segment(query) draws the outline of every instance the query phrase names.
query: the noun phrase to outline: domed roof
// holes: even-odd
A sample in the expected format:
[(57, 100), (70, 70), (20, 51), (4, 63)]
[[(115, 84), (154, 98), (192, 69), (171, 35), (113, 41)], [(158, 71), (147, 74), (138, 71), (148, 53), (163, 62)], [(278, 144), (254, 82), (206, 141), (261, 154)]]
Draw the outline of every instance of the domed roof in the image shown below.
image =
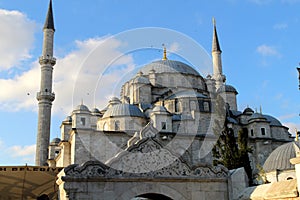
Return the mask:
[(207, 98), (207, 96), (205, 96), (205, 95), (195, 91), (191, 90), (183, 90), (185, 91), (180, 91), (168, 97), (167, 99), (183, 98), (193, 97), (200, 98)]
[(83, 104), (78, 105), (75, 109), (77, 112), (77, 110), (80, 111), (86, 111), (90, 112), (87, 106)]
[(263, 115), (259, 113), (253, 113), (248, 120), (249, 121), (256, 120), (260, 120), (267, 121), (267, 120), (264, 115)]
[(101, 111), (100, 113), (99, 109), (95, 108), (94, 107), (91, 111), (92, 114), (95, 115), (101, 115)]
[(228, 85), (227, 84), (222, 86), (216, 91), (219, 92), (231, 92), (237, 94), (238, 94), (237, 90), (233, 87), (234, 86)]
[(146, 75), (149, 75), (150, 72), (154, 70), (156, 74), (157, 73), (176, 73), (189, 74), (197, 76), (200, 76), (200, 74), (194, 69), (190, 66), (186, 64), (179, 61), (169, 60), (159, 60), (146, 65), (145, 66), (141, 68), (141, 72)]
[(57, 144), (61, 142), (61, 139), (59, 138), (54, 138), (51, 142), (51, 144)]
[(133, 80), (134, 83), (146, 84), (150, 84), (150, 82), (148, 78), (144, 77), (142, 72), (140, 70), (140, 73), (139, 71), (137, 75)]
[(167, 111), (165, 107), (163, 106), (155, 106), (152, 111), (155, 112), (160, 112), (167, 113)]
[(64, 122), (72, 122), (72, 117), (71, 116), (67, 116), (63, 121)]
[(272, 116), (268, 115), (264, 115), (264, 116), (267, 120), (268, 121), (269, 121), (271, 126), (282, 126), (281, 122), (277, 119)]
[(145, 116), (137, 106), (130, 104), (116, 104), (111, 107), (104, 113), (103, 118), (109, 117), (124, 116), (141, 117), (145, 117)]
[(295, 169), (294, 164), (293, 166), (290, 162), (290, 159), (296, 157), (296, 151), (294, 145), (295, 143), (298, 147), (300, 143), (296, 142), (289, 142), (278, 147), (271, 153), (265, 162), (263, 166), (264, 171), (267, 172), (273, 171), (278, 169), (279, 170), (286, 170)]
[(243, 114), (253, 114), (254, 112), (251, 108), (247, 107), (243, 112)]

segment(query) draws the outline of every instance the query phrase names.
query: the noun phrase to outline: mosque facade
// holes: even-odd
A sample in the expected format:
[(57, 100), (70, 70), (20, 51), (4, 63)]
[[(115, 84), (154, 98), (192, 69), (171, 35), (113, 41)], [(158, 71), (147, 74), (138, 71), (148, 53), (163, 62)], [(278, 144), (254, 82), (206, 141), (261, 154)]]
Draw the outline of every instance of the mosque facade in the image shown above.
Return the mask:
[[(222, 166), (213, 166), (211, 150), (217, 139), (214, 129), (214, 121), (227, 119), (236, 136), (241, 129), (248, 134), (248, 144), (254, 151), (249, 155), (254, 176), (259, 173), (257, 166), (263, 166), (266, 160), (273, 150), (282, 145), (293, 140), (287, 128), (275, 117), (254, 110), (248, 107), (242, 111), (238, 110), (237, 101), (238, 90), (233, 86), (228, 84), (222, 69), (222, 52), (220, 46), (215, 22), (213, 27), (212, 50), (213, 74), (203, 78), (200, 73), (191, 66), (180, 61), (167, 59), (166, 48), (161, 60), (157, 60), (142, 67), (136, 75), (122, 85), (120, 96), (111, 98), (105, 108), (89, 108), (82, 103), (76, 107), (67, 118), (61, 122), (61, 138), (54, 138), (50, 143), (47, 129), (51, 114), (51, 102), (55, 99), (52, 90), (52, 71), (56, 61), (53, 56), (54, 28), (51, 0), (44, 29), (44, 37), (43, 54), (40, 59), (41, 69), (41, 90), (38, 94), (39, 106), (39, 129), (37, 141), (37, 152), (36, 165), (42, 165), (46, 164), (52, 167), (64, 167), (57, 182), (60, 189), (60, 199), (232, 199), (233, 185), (228, 170)], [(226, 103), (225, 118), (221, 119), (216, 113), (215, 105), (218, 96), (222, 97)]]

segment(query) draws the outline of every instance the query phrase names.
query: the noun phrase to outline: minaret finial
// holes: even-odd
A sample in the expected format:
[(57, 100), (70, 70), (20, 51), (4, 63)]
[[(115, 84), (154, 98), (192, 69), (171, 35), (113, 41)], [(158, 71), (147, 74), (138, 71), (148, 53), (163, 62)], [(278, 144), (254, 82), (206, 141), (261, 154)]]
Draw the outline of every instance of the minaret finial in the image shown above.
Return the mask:
[(52, 5), (52, 0), (50, 0), (49, 4), (48, 11), (46, 19), (44, 26), (44, 29), (51, 29), (55, 31), (54, 24), (53, 14)]
[(212, 51), (215, 51), (222, 52), (220, 46), (217, 33), (216, 26), (216, 21), (214, 17), (213, 17), (212, 21), (213, 20), (214, 31), (213, 32), (213, 38)]
[(216, 21), (214, 17), (212, 19), (214, 27), (216, 26)]
[(162, 47), (163, 45), (163, 56), (162, 60), (167, 60), (167, 54), (166, 47), (163, 43)]
[(262, 114), (262, 106), (260, 104), (260, 114)]

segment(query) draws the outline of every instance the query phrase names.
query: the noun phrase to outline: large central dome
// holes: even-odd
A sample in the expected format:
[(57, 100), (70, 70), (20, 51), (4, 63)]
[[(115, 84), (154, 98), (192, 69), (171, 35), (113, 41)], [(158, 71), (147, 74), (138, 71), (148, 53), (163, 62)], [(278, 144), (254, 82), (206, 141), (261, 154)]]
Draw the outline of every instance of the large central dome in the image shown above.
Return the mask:
[(157, 73), (177, 73), (188, 74), (198, 76), (200, 76), (200, 74), (194, 69), (188, 65), (179, 61), (169, 60), (158, 60), (160, 61), (155, 61), (142, 67), (140, 71), (145, 75), (149, 75), (150, 71), (154, 70), (156, 74)]

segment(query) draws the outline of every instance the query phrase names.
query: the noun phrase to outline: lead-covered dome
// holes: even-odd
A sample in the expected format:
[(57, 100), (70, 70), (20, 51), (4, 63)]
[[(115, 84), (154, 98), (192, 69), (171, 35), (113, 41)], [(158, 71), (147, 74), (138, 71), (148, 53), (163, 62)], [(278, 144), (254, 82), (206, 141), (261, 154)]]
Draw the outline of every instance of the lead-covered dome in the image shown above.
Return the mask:
[(130, 116), (133, 117), (145, 117), (145, 116), (137, 106), (130, 104), (116, 104), (111, 107), (104, 113), (103, 118), (110, 117)]
[(294, 164), (293, 166), (290, 162), (290, 159), (296, 157), (296, 151), (294, 146), (295, 144), (298, 146), (299, 146), (299, 142), (289, 142), (278, 147), (271, 153), (265, 162), (263, 166), (264, 171), (266, 172), (270, 172), (276, 170), (288, 170), (295, 169)]
[(155, 61), (142, 67), (140, 71), (145, 75), (149, 75), (150, 72), (154, 70), (155, 73), (178, 73), (195, 75), (196, 76), (200, 76), (200, 74), (194, 69), (188, 65), (179, 61), (169, 60), (158, 60), (160, 61)]

